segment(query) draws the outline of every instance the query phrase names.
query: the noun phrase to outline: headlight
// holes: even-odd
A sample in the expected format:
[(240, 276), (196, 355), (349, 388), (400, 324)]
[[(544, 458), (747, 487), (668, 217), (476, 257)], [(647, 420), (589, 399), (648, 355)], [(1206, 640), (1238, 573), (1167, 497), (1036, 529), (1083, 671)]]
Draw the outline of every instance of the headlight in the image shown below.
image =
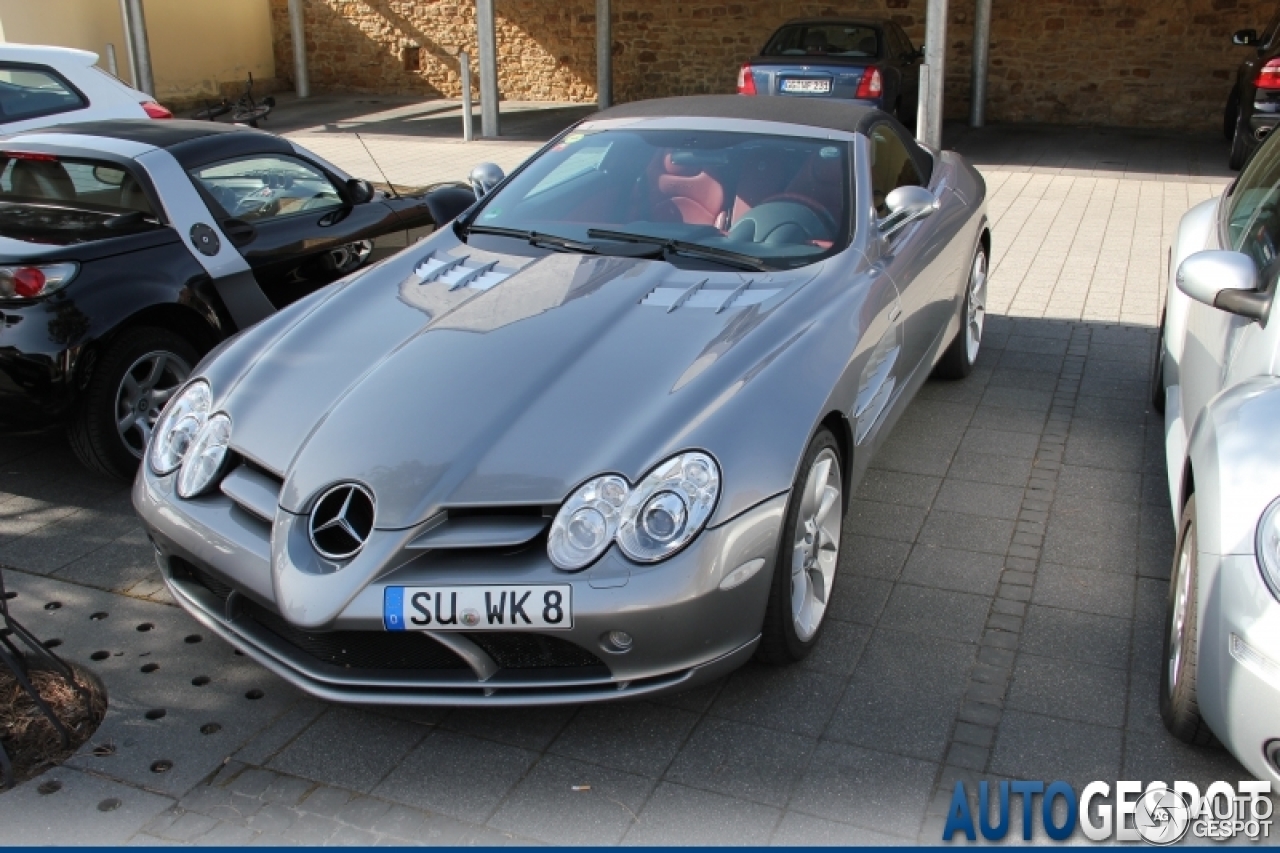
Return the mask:
[(208, 417), (211, 404), (211, 393), (207, 383), (198, 381), (191, 384), (169, 403), (152, 434), (148, 455), (149, 464), (156, 475), (163, 476), (170, 474), (179, 467)]
[(631, 493), (622, 511), (616, 539), (626, 555), (637, 562), (650, 563), (662, 560), (679, 550), (698, 534), (710, 516), (718, 498), (720, 479), (718, 467), (712, 457), (700, 452), (690, 452), (671, 458), (651, 471)]
[(184, 498), (195, 497), (207, 488), (221, 468), (227, 452), (231, 430), (231, 420), (226, 414), (218, 413), (209, 418), (197, 436), (182, 464), (177, 483), (177, 493)]
[(555, 565), (564, 570), (580, 570), (595, 560), (611, 543), (617, 531), (621, 510), (630, 492), (627, 482), (617, 475), (605, 475), (589, 481), (572, 494), (560, 510), (552, 525), (548, 543), (548, 555)]
[(1275, 597), (1280, 600), (1280, 499), (1276, 499), (1264, 512), (1259, 522), (1256, 535), (1256, 547), (1257, 559), (1265, 581)]

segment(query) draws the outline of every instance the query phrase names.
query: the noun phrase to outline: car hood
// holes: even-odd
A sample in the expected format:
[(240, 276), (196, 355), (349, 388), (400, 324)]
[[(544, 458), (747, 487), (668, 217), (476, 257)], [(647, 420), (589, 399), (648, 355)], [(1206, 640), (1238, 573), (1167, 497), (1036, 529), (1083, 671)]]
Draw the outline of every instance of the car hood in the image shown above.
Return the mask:
[(233, 419), (233, 449), (285, 478), (279, 505), (288, 512), (303, 513), (326, 487), (345, 480), (366, 483), (375, 494), (377, 528), (408, 528), (446, 508), (559, 504), (577, 484), (602, 472), (617, 472), (634, 482), (652, 465), (685, 448), (696, 425), (713, 413), (724, 392), (789, 335), (788, 329), (757, 335), (777, 308), (820, 271), (821, 264), (776, 274), (681, 270), (661, 261), (565, 254), (533, 258), (488, 253), (460, 243), (449, 231), (346, 283), (246, 359), (233, 388), (219, 401)]

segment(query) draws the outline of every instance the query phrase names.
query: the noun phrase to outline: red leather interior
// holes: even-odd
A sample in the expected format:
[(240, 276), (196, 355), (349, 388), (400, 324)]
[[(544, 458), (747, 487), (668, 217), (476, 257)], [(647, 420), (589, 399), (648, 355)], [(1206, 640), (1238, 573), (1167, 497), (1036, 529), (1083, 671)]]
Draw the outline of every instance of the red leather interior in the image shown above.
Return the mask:
[(709, 225), (722, 225), (725, 195), (722, 184), (700, 167), (676, 164), (669, 153), (663, 156), (661, 163), (662, 169), (655, 180), (656, 192), (652, 213), (653, 221), (679, 221), (686, 224)]

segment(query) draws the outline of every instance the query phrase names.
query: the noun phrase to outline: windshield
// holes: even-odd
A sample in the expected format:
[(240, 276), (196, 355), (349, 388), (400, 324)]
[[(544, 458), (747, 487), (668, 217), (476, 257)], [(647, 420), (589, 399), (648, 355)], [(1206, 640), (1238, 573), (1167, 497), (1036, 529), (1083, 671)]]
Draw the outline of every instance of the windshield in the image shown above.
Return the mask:
[(713, 131), (613, 129), (573, 131), (520, 172), (505, 187), (488, 197), (471, 223), (473, 230), (504, 229), (577, 241), (570, 249), (610, 252), (623, 244), (618, 234), (699, 246), (726, 256), (730, 254), (757, 260), (762, 266), (784, 268), (812, 262), (844, 249), (849, 237), (850, 188), (849, 145), (821, 139)]
[(879, 56), (879, 34), (877, 29), (867, 25), (831, 23), (785, 25), (776, 32), (762, 52), (762, 56), (793, 56), (810, 55), (867, 58)]

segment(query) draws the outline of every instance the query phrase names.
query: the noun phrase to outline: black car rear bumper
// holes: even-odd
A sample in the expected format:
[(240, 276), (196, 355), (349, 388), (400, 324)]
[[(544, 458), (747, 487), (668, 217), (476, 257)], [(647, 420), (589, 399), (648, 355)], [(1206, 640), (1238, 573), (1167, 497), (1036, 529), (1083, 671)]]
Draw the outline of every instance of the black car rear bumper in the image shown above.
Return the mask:
[[(0, 426), (26, 428), (49, 425), (66, 419), (76, 403), (77, 395), (73, 378), (77, 362), (87, 343), (79, 326), (89, 321), (68, 303), (38, 302), (24, 305), (0, 308)], [(68, 340), (76, 340), (76, 345), (68, 345)]]

